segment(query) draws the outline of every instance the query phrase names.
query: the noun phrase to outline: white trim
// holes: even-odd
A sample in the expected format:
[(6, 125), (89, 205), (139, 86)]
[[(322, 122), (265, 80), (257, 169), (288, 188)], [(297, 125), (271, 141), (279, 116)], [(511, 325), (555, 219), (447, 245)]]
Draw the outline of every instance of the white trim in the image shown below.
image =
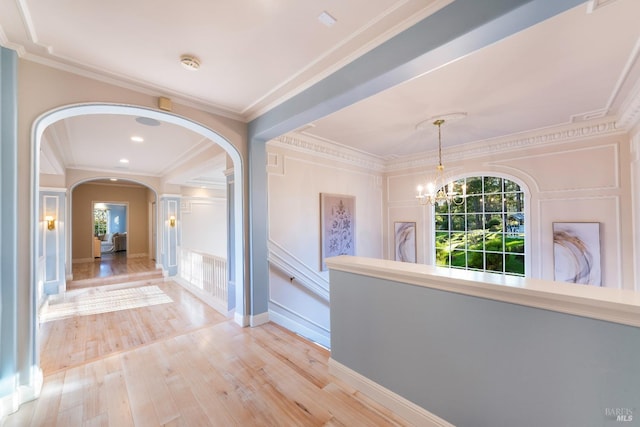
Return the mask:
[(50, 192), (59, 193), (66, 193), (68, 189), (64, 188), (50, 187), (39, 187), (39, 191), (42, 193)]
[(265, 312), (257, 315), (250, 315), (249, 318), (249, 326), (251, 327), (255, 327), (268, 323), (270, 319), (269, 318), (269, 312)]
[(598, 287), (496, 274), (469, 271), (361, 257), (340, 256), (327, 259), (327, 264), (331, 270), (340, 271), (398, 282), (402, 284), (419, 286), (499, 301), (602, 320), (633, 326), (640, 327), (640, 294), (630, 290)]
[[(177, 267), (178, 263), (177, 249), (178, 245), (178, 228), (180, 219), (179, 210), (179, 205), (178, 201), (174, 200), (167, 200), (167, 222), (171, 216), (174, 216), (176, 222), (174, 227), (168, 226), (168, 233), (167, 256), (167, 263), (168, 267)], [(174, 250), (172, 253), (172, 242)], [(174, 259), (172, 264), (172, 255)]]
[[(53, 214), (55, 227), (54, 230), (49, 230), (46, 225), (43, 227), (42, 240), (42, 250), (45, 258), (48, 258), (47, 243), (49, 232), (53, 231), (53, 235), (55, 251), (54, 256), (54, 279), (50, 280), (47, 280), (47, 273), (46, 260), (45, 263), (45, 274), (43, 278), (43, 284), (52, 283), (58, 283), (60, 280), (60, 257), (61, 251), (59, 250), (60, 244), (60, 223), (65, 221), (60, 221), (60, 195), (50, 195), (42, 194), (42, 198), (43, 204), (42, 208), (43, 222), (46, 222), (45, 217), (49, 215)], [(52, 209), (48, 206), (48, 202), (50, 199), (53, 203)]]
[(310, 325), (314, 326), (320, 330), (325, 332), (330, 333), (330, 330), (326, 327), (325, 327), (303, 315), (291, 309), (279, 302), (273, 299), (269, 299), (269, 303), (278, 308), (286, 312), (291, 314), (299, 319), (304, 321)]
[(416, 426), (433, 427), (455, 427), (454, 425), (399, 395), (363, 376), (331, 358), (328, 360), (329, 373), (357, 390), (411, 423)]
[(187, 281), (180, 277), (181, 276), (176, 275), (170, 279), (185, 288), (185, 289), (222, 314), (227, 317), (231, 317), (232, 314), (227, 308), (224, 301), (213, 297), (200, 289), (194, 286)]
[(611, 4), (617, 0), (588, 0), (587, 5), (587, 13), (589, 14), (594, 12), (598, 9), (604, 6)]
[[(564, 124), (485, 140), (475, 141), (445, 149), (443, 153), (450, 162), (454, 162), (527, 148), (554, 145), (590, 138), (627, 132), (627, 128), (640, 116), (640, 96), (636, 96), (625, 111), (621, 125), (612, 117), (595, 118), (587, 121)], [(417, 156), (413, 155), (386, 159), (342, 145), (338, 143), (295, 133), (290, 133), (269, 141), (268, 146), (281, 147), (348, 164), (378, 172), (390, 172), (435, 166), (436, 162), (435, 150)]]
[(385, 161), (379, 157), (332, 141), (324, 140), (310, 136), (303, 136), (299, 134), (287, 134), (270, 141), (268, 145), (285, 148), (295, 151), (306, 153), (311, 153), (315, 156), (332, 160), (336, 160), (351, 165), (364, 168), (375, 171), (382, 172), (385, 168)]
[(22, 404), (29, 402), (38, 398), (41, 392), (43, 383), (43, 373), (41, 369), (36, 367), (32, 367), (32, 384), (28, 386), (19, 386), (15, 388), (14, 392), (1, 398), (0, 399), (0, 425), (4, 425), (5, 417), (16, 412)]
[(282, 247), (270, 239), (268, 242), (268, 260), (270, 267), (274, 267), (295, 279), (298, 284), (307, 289), (317, 296), (328, 302), (330, 298), (329, 291), (329, 282), (323, 277), (307, 267), (304, 263)]
[[(310, 340), (318, 343), (329, 349), (330, 347), (330, 335), (327, 330), (327, 334), (322, 334), (309, 328), (298, 322), (282, 314), (270, 309), (269, 312), (269, 317), (271, 321)], [(280, 305), (277, 305), (287, 311), (291, 311)]]
[[(443, 150), (443, 156), (447, 158), (449, 163), (483, 157), (530, 148), (552, 146), (577, 141), (583, 141), (592, 138), (625, 133), (625, 129), (619, 129), (614, 119), (609, 117), (602, 119), (556, 126), (548, 128), (535, 130), (522, 133), (461, 144)], [(437, 159), (434, 155), (435, 149), (422, 156), (406, 156), (388, 161), (385, 170), (387, 172), (435, 166)]]
[(242, 327), (246, 327), (249, 326), (249, 316), (241, 314), (235, 311), (234, 315), (234, 319), (235, 323)]

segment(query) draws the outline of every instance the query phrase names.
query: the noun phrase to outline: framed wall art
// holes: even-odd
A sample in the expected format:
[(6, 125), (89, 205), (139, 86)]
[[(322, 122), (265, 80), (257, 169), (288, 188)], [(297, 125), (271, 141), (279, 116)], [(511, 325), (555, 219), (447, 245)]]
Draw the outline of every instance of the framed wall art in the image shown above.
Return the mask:
[(327, 271), (325, 259), (331, 257), (341, 255), (355, 255), (355, 196), (320, 193), (320, 200), (321, 251), (321, 271)]
[(394, 222), (394, 234), (395, 260), (405, 262), (416, 263), (416, 222)]
[(557, 222), (553, 224), (554, 260), (554, 280), (559, 281), (598, 286), (602, 286), (602, 280), (600, 246), (600, 223), (594, 222)]

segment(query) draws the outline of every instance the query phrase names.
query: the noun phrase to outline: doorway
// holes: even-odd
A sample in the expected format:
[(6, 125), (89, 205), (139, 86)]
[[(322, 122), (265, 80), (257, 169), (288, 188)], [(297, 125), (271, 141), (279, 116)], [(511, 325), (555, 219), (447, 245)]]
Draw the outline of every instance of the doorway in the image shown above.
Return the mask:
[(93, 222), (92, 232), (94, 244), (93, 245), (93, 255), (94, 259), (110, 254), (114, 254), (126, 257), (128, 245), (127, 237), (128, 215), (128, 203), (114, 203), (113, 202), (93, 202), (92, 216)]

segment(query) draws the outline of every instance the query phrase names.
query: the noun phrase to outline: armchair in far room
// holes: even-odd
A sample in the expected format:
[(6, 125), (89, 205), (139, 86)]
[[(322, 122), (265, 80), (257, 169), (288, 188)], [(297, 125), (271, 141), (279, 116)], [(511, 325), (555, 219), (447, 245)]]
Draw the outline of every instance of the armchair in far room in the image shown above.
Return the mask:
[(106, 253), (113, 252), (114, 248), (113, 243), (113, 239), (112, 235), (107, 233), (101, 237), (101, 251), (102, 253)]
[(114, 252), (122, 251), (126, 251), (127, 247), (127, 234), (126, 232), (124, 233), (114, 233), (112, 240), (113, 240), (113, 244), (114, 248), (113, 249)]

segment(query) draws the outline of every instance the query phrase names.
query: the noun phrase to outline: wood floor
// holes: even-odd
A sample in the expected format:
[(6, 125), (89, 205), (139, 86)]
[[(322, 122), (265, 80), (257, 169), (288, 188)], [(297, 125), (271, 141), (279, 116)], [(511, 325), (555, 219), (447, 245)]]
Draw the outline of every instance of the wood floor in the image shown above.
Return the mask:
[(155, 261), (144, 257), (128, 257), (126, 252), (104, 253), (101, 258), (97, 258), (92, 261), (87, 262), (73, 263), (72, 268), (73, 280), (67, 283), (67, 290), (117, 283), (142, 279), (148, 279), (162, 277), (162, 271), (156, 267)]
[(409, 425), (404, 421), (328, 374), (329, 352), (272, 323), (253, 328), (242, 328), (201, 302), (177, 284), (171, 281), (156, 283), (174, 302), (165, 304), (46, 322), (41, 329), (41, 362), (45, 375), (41, 398), (23, 405), (19, 411), (7, 418), (4, 426), (269, 426), (365, 426)]

